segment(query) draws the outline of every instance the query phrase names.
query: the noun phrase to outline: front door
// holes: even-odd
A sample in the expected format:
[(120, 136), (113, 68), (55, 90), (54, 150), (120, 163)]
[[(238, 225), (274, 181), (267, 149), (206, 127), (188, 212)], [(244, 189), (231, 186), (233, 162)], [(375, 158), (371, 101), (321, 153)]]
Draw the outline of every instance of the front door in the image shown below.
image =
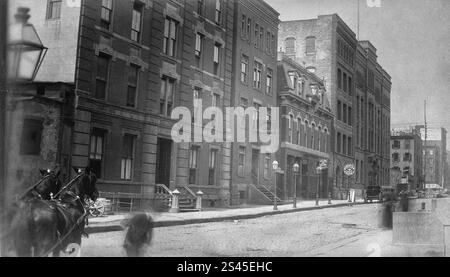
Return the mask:
[(252, 150), (252, 180), (253, 184), (259, 185), (259, 154), (260, 154), (258, 150)]
[(157, 153), (156, 174), (155, 179), (157, 184), (163, 184), (170, 188), (170, 180), (171, 158), (172, 142), (173, 141), (161, 138), (158, 138), (157, 145)]

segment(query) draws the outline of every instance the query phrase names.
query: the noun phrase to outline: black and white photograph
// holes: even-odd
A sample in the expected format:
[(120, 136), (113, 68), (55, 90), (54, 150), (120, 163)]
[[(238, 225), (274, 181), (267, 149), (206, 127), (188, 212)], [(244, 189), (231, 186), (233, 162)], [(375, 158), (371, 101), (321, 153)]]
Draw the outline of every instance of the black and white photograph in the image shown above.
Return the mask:
[[(98, 257), (181, 258), (172, 271), (208, 274), (215, 272), (277, 272), (270, 258), (343, 257), (450, 257), (450, 141), (450, 0), (0, 0), (0, 257)], [(218, 258), (216, 264), (185, 261), (189, 258)], [(239, 262), (224, 262), (238, 256)]]

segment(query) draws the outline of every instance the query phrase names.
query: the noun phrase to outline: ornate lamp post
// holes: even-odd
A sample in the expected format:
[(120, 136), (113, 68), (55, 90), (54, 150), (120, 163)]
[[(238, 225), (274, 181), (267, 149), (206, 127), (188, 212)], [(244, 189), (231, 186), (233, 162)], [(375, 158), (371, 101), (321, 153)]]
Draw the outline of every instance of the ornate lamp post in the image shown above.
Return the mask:
[(294, 191), (293, 204), (293, 208), (297, 208), (297, 179), (300, 167), (298, 163), (296, 163), (293, 165), (294, 177)]
[[(0, 116), (2, 121), (6, 121), (7, 115), (6, 111), (8, 103), (7, 99), (13, 96), (15, 83), (20, 82), (30, 82), (34, 80), (45, 56), (48, 49), (42, 43), (33, 25), (28, 22), (29, 16), (29, 8), (19, 7), (15, 16), (16, 22), (8, 27), (7, 31), (1, 31), (2, 35), (0, 43), (7, 41), (6, 54), (6, 76), (7, 82), (13, 86), (9, 93), (2, 93), (1, 97), (4, 107), (1, 107)], [(3, 175), (1, 180), (2, 184), (2, 190), (3, 194), (2, 205), (6, 205), (6, 186), (7, 174), (6, 168), (7, 147), (8, 129), (7, 124), (1, 124), (4, 128), (0, 142), (2, 150), (1, 153)], [(7, 16), (3, 16), (7, 9), (5, 0), (1, 2), (5, 2), (1, 7), (2, 12), (2, 17), (6, 19), (0, 23), (5, 29)], [(8, 33), (7, 38), (3, 37), (3, 33)]]
[(277, 205), (277, 175), (279, 167), (279, 164), (276, 160), (272, 163), (275, 174), (275, 178), (274, 193), (274, 206), (273, 210), (278, 210)]
[(33, 81), (40, 67), (48, 49), (42, 43), (33, 25), (27, 22), (30, 17), (28, 13), (30, 8), (19, 7), (16, 16), (15, 14), (16, 23), (10, 26), (9, 32), (8, 49), (8, 78), (16, 82), (23, 81)]

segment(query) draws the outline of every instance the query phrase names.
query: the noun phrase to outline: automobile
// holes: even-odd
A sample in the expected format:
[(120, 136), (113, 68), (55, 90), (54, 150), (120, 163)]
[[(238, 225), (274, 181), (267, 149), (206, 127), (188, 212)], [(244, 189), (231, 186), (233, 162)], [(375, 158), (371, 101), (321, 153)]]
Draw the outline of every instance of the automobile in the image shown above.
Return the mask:
[(370, 201), (372, 204), (373, 200), (383, 201), (382, 200), (382, 191), (380, 186), (368, 186), (366, 190), (365, 200), (368, 201)]

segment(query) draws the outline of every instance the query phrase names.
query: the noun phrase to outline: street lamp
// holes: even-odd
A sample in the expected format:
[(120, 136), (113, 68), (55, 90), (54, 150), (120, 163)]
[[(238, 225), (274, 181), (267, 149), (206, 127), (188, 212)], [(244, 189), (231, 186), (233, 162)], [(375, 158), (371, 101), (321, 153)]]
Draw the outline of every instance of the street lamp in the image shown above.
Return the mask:
[(15, 16), (16, 22), (10, 26), (8, 44), (8, 79), (15, 81), (33, 81), (36, 75), (48, 50), (42, 43), (33, 25), (27, 22), (30, 17), (29, 12), (29, 8), (19, 7)]
[(293, 208), (297, 208), (297, 179), (300, 167), (298, 163), (296, 163), (293, 165), (294, 177), (294, 193), (293, 204)]
[[(33, 25), (28, 22), (30, 8), (19, 7), (15, 16), (16, 22), (9, 26), (7, 31), (4, 30), (8, 35), (7, 39), (3, 36), (3, 29), (0, 43), (7, 42), (6, 60), (6, 77), (8, 81), (14, 85), (17, 82), (29, 82), (34, 80), (45, 56), (48, 49), (42, 43)], [(7, 178), (6, 161), (6, 145), (6, 141), (8, 134), (8, 129), (7, 124), (1, 124), (4, 128), (0, 141), (1, 152), (2, 168), (3, 173), (1, 177), (3, 198), (1, 202), (3, 206), (1, 210), (4, 210), (6, 203), (6, 182)], [(1, 1), (2, 19), (0, 23), (5, 29), (7, 24), (6, 17), (3, 13), (6, 13), (7, 1)], [(7, 117), (6, 106), (4, 106), (0, 112), (0, 120), (5, 122)], [(1, 95), (3, 104), (7, 105), (7, 100), (8, 95), (5, 93)], [(0, 223), (3, 227), (4, 222)]]
[(273, 208), (275, 211), (278, 210), (277, 205), (277, 173), (279, 168), (279, 164), (276, 160), (272, 163), (275, 174), (275, 178), (274, 193), (274, 208)]

